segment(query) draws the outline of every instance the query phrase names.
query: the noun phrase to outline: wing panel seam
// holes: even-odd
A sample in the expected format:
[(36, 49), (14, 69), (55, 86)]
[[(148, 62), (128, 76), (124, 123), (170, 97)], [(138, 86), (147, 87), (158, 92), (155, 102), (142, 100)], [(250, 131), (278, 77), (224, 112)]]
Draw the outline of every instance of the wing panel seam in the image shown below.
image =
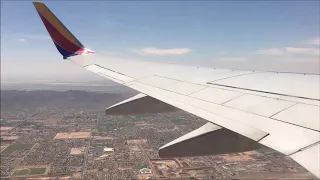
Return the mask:
[(287, 107), (288, 108), (285, 108), (277, 112), (269, 117), (270, 118), (271, 118), (276, 115), (294, 106), (300, 103), (296, 103), (292, 105)]
[(248, 94), (244, 93), (242, 94), (241, 94), (238, 96), (228, 100), (220, 104), (226, 107), (227, 107), (229, 106), (225, 106), (225, 104), (236, 99)]
[(299, 150), (292, 153), (286, 156), (290, 156), (297, 153), (305, 150), (313, 147), (319, 144), (320, 144), (320, 141), (313, 143), (300, 149)]
[(92, 64), (95, 65), (106, 70), (119, 74), (125, 76), (135, 79), (136, 78), (134, 78), (130, 76), (116, 71), (102, 66), (97, 64)]
[[(263, 73), (261, 72), (253, 72), (255, 71), (245, 74), (236, 75), (232, 76), (219, 79), (217, 79), (206, 83), (208, 83), (213, 82), (226, 79), (237, 77), (242, 76), (254, 74)], [(233, 69), (232, 71), (234, 71)]]
[(219, 84), (208, 82), (207, 84), (215, 85), (220, 86), (232, 88), (237, 89), (239, 89), (251, 91), (264, 93), (269, 94), (279, 95), (284, 96), (298, 98), (305, 99), (309, 100), (320, 101), (320, 99), (309, 98), (307, 97), (300, 96), (296, 96), (284, 94), (271, 92), (258, 90), (245, 88), (238, 87), (226, 85)]
[(196, 85), (198, 85), (207, 87), (209, 87), (204, 84), (200, 84), (191, 82), (189, 82), (182, 80), (171, 78), (158, 75), (153, 75), (155, 76), (163, 78), (177, 81), (191, 84)]

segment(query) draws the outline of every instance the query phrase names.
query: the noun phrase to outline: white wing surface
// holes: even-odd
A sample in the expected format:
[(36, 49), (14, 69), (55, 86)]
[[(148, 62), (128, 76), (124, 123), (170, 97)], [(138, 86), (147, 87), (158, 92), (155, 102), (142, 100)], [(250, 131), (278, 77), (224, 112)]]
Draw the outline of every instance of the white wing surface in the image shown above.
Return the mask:
[(183, 110), (205, 119), (212, 123), (230, 130), (251, 139), (291, 157), (318, 177), (320, 177), (320, 148), (320, 115), (319, 96), (320, 76), (312, 74), (302, 74), (252, 71), (243, 71), (228, 69), (219, 69), (185, 66), (170, 64), (164, 64), (152, 62), (126, 61), (107, 59), (99, 55), (94, 55), (85, 57), (79, 56), (70, 60), (79, 64), (85, 68), (104, 77), (124, 85)]
[[(194, 132), (168, 144), (161, 148), (166, 148), (170, 146), (207, 133), (216, 133), (222, 128), (240, 135), (291, 157), (319, 178), (320, 174), (320, 80), (319, 74), (307, 74), (272, 72), (249, 71), (187, 66), (173, 64), (128, 60), (116, 60), (110, 59), (86, 49), (69, 31), (64, 31), (60, 26), (61, 22), (52, 20), (51, 12), (46, 11), (47, 7), (42, 3), (35, 2), (34, 4), (46, 26), (60, 53), (66, 58), (92, 72), (143, 93), (142, 97), (148, 96), (198, 116), (210, 122), (212, 126), (208, 125), (199, 129), (199, 132)], [(53, 24), (53, 29), (46, 24), (47, 20)], [(78, 49), (72, 46), (77, 45)]]

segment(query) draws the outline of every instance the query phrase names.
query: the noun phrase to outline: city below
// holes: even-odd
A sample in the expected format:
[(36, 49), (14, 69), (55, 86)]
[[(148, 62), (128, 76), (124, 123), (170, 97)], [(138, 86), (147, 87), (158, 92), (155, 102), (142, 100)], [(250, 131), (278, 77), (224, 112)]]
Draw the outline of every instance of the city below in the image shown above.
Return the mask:
[(87, 180), (96, 179), (108, 179), (112, 180), (123, 179), (184, 179), (188, 180), (203, 179), (311, 179), (315, 177), (301, 166), (291, 159), (273, 150), (266, 148), (247, 152), (209, 156), (160, 159), (158, 153), (159, 147), (203, 125), (206, 121), (188, 113), (181, 111), (159, 114), (151, 114), (120, 116), (106, 116), (104, 112), (105, 108), (131, 96), (131, 94), (121, 93), (90, 92), (74, 90), (70, 91), (57, 91), (41, 90), (29, 91), (1, 90), (1, 179), (65, 179), (83, 179)]

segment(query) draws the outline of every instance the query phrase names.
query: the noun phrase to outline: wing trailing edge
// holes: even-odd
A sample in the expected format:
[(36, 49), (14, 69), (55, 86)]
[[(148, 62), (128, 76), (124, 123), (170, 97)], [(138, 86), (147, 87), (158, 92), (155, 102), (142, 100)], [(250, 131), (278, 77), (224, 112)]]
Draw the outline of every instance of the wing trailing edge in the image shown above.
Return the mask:
[(159, 150), (159, 156), (162, 158), (179, 157), (196, 156), (213, 155), (220, 154), (235, 153), (249, 151), (258, 149), (263, 146), (258, 143), (258, 142), (226, 129), (211, 123), (207, 123), (199, 128), (171, 142), (163, 146)]
[(106, 115), (129, 115), (138, 114), (157, 113), (170, 112), (177, 111), (177, 108), (168, 104), (151, 97), (146, 95), (142, 93), (125, 100), (118, 103), (112, 106), (108, 107), (105, 111)]

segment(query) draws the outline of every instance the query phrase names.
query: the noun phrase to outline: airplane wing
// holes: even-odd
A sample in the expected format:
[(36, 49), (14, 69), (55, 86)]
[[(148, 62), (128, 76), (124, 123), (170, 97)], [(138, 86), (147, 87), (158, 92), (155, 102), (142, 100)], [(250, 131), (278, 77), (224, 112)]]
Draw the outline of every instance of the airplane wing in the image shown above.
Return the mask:
[(84, 47), (42, 2), (33, 2), (34, 5), (57, 48), (64, 58), (77, 64), (88, 70), (106, 78), (141, 92), (140, 94), (106, 109), (106, 113), (136, 112), (141, 113), (144, 108), (162, 112), (171, 111), (176, 108), (186, 111), (207, 120), (207, 124), (167, 144), (160, 148), (159, 154), (164, 157), (182, 154), (186, 156), (194, 154), (199, 155), (243, 151), (256, 148), (256, 144), (269, 147), (290, 157), (303, 166), (319, 178), (320, 174), (320, 83), (320, 74), (306, 74), (239, 70), (186, 66), (173, 64), (128, 60), (115, 60), (107, 58)]

